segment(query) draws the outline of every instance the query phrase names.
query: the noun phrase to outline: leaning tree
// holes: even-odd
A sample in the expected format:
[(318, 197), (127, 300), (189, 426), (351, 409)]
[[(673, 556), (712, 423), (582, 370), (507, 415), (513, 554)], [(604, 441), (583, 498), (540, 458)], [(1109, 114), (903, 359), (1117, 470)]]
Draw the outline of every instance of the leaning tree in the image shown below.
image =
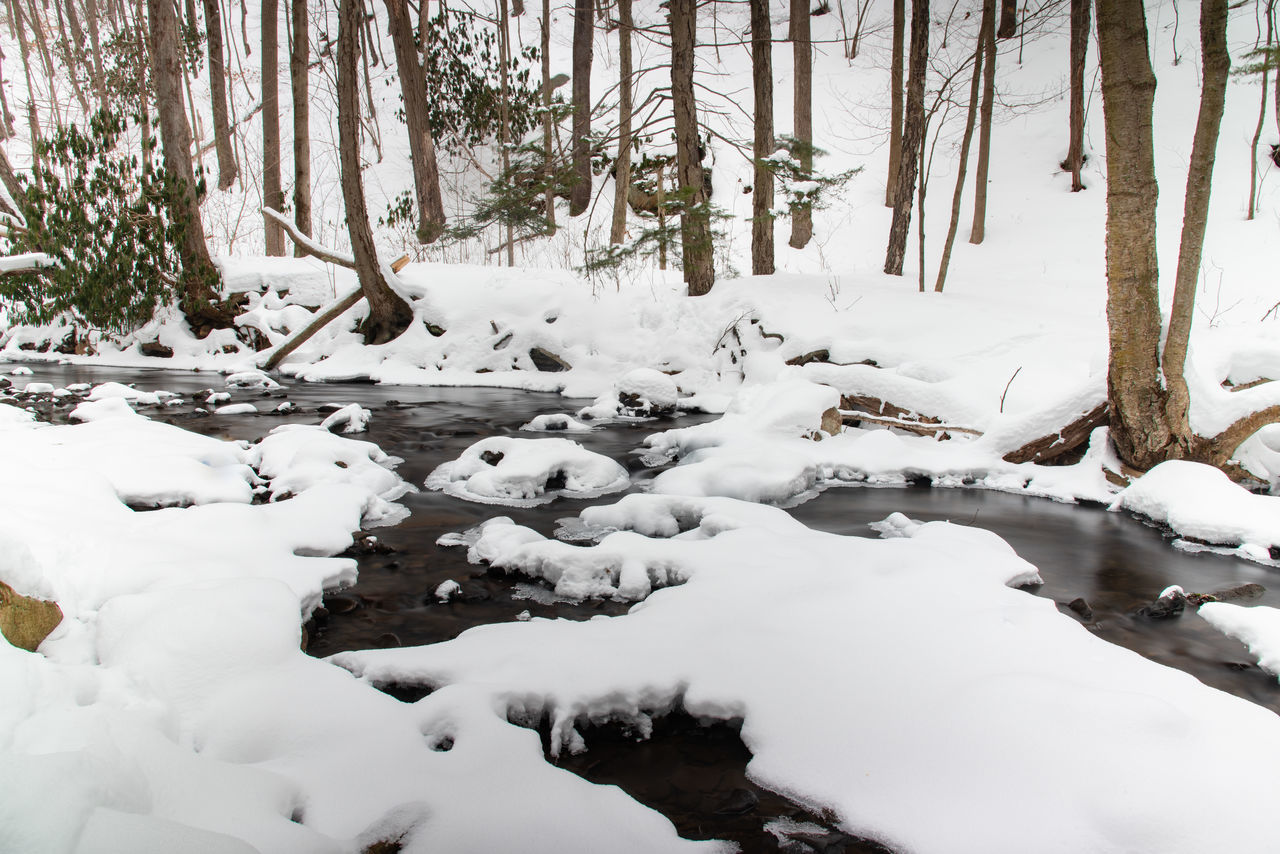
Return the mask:
[(1122, 460), (1142, 471), (1168, 459), (1188, 459), (1230, 469), (1230, 461), (1241, 442), (1267, 424), (1280, 420), (1280, 404), (1258, 409), (1210, 437), (1194, 433), (1189, 418), (1190, 393), (1184, 373), (1219, 129), (1223, 112), (1229, 64), (1226, 42), (1227, 0), (1203, 0), (1200, 20), (1203, 64), (1201, 101), (1188, 174), (1183, 228), (1172, 309), (1167, 330), (1162, 326), (1158, 295), (1159, 280), (1156, 250), (1156, 186), (1152, 124), (1155, 78), (1150, 64), (1143, 0), (1097, 0), (1097, 15), (1107, 157), (1107, 311), (1109, 334), (1108, 392), (1111, 434)]

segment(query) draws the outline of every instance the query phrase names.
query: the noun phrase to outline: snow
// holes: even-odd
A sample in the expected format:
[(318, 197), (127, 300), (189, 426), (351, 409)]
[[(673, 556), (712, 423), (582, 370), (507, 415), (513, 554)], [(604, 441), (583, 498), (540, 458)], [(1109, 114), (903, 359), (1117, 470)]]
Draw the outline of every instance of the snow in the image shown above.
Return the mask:
[(468, 448), (455, 460), (442, 464), (427, 477), (425, 486), (467, 500), (482, 503), (524, 507), (545, 503), (559, 497), (592, 498), (625, 489), (630, 483), (625, 469), (610, 458), (588, 450), (573, 440), (557, 438), (527, 439), (498, 436), (480, 440)]
[(320, 425), (326, 430), (348, 434), (358, 433), (367, 431), (371, 412), (357, 404), (352, 403), (341, 407), (326, 417)]
[(219, 406), (214, 409), (215, 413), (221, 415), (233, 415), (254, 414), (258, 412), (257, 408), (254, 404), (246, 402), (231, 404)]
[(1265, 606), (1248, 607), (1222, 602), (1208, 602), (1199, 607), (1198, 614), (1221, 632), (1244, 643), (1256, 658), (1260, 666), (1270, 674), (1280, 676), (1280, 610)]

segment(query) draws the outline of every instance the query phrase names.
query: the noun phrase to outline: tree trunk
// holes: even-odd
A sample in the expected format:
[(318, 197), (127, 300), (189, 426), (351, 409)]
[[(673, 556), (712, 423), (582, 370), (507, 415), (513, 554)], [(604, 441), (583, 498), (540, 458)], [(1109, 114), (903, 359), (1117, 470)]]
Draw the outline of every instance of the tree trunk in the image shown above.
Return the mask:
[[(277, 210), (284, 209), (280, 155), (280, 129), (278, 67), (278, 0), (262, 0), (261, 19), (262, 52), (261, 56), (263, 140), (263, 206)], [(271, 218), (264, 218), (265, 238), (265, 251), (268, 256), (283, 256), (285, 252), (283, 228)]]
[(551, 109), (552, 100), (550, 62), (550, 0), (543, 0), (540, 30), (540, 39), (542, 80), (544, 173), (547, 185), (544, 202), (548, 235), (554, 235), (557, 229), (555, 214), (555, 191), (552, 180), (555, 171), (553, 143), (553, 131)]
[(627, 218), (628, 198), (631, 180), (632, 120), (632, 76), (633, 72), (631, 46), (633, 23), (632, 19), (631, 0), (618, 0), (619, 38), (619, 134), (618, 153), (615, 171), (615, 195), (610, 238), (611, 244), (620, 244), (625, 240)]
[(929, 13), (929, 0), (912, 0), (912, 17), (909, 74), (901, 156), (896, 183), (894, 208), (884, 270), (887, 274), (902, 275), (903, 266), (910, 223), (912, 204), (918, 174), (919, 158), (924, 125), (924, 87), (927, 68)]
[(170, 218), (182, 225), (179, 249), (182, 270), (179, 284), (181, 308), (195, 329), (229, 322), (231, 318), (213, 306), (219, 278), (208, 253), (197, 197), (191, 157), (191, 137), (183, 104), (181, 55), (175, 8), (171, 0), (148, 0), (149, 33), (150, 37), (149, 52), (159, 120), (165, 169), (181, 183), (180, 192), (170, 199)]
[(86, 25), (88, 30), (93, 62), (95, 91), (97, 95), (99, 109), (105, 109), (107, 104), (106, 79), (103, 66), (97, 4), (96, 0), (86, 0)]
[(774, 185), (772, 172), (764, 166), (763, 159), (775, 154), (773, 110), (773, 86), (771, 57), (772, 35), (769, 0), (750, 0), (750, 13), (754, 107), (754, 132), (753, 155), (754, 161), (752, 211), (752, 271), (754, 275), (769, 275), (775, 272), (774, 219), (772, 213), (774, 205)]
[(965, 127), (963, 135), (956, 182), (953, 197), (950, 220), (938, 273), (934, 287), (935, 292), (942, 292), (957, 231), (967, 167), (977, 112), (983, 60), (989, 27), (994, 25), (992, 17), (983, 11), (973, 62), (974, 62)]
[(1266, 7), (1266, 52), (1263, 58), (1261, 77), (1261, 100), (1258, 118), (1251, 145), (1250, 189), (1246, 220), (1252, 220), (1256, 214), (1258, 182), (1257, 174), (1258, 160), (1258, 148), (1264, 123), (1268, 99), (1269, 72), (1272, 55), (1271, 47), (1273, 43), (1275, 0), (1268, 0)]
[(1188, 418), (1189, 396), (1184, 370), (1192, 323), (1195, 291), (1199, 274), (1219, 132), (1225, 105), (1225, 95), (1230, 65), (1226, 39), (1228, 0), (1202, 0), (1200, 17), (1202, 70), (1202, 93), (1187, 179), (1183, 225), (1180, 244), (1174, 296), (1162, 359), (1162, 365), (1168, 397), (1166, 419), (1176, 432), (1189, 436)]
[(906, 0), (893, 0), (893, 21), (891, 75), (891, 117), (889, 161), (886, 185), (885, 204), (889, 207), (895, 207), (896, 191), (902, 151), (902, 130), (903, 118), (905, 15)]
[(389, 17), (389, 27), (395, 53), (408, 129), (415, 195), (418, 211), (418, 238), (420, 242), (429, 244), (438, 238), (446, 222), (439, 182), (439, 171), (429, 118), (425, 74), (414, 39), (413, 30), (405, 0), (386, 0)]
[(671, 78), (677, 154), (678, 184), (682, 201), (681, 218), (681, 235), (684, 280), (692, 297), (710, 292), (714, 282), (713, 250), (709, 211), (699, 151), (700, 147), (693, 82), (697, 0), (671, 0), (669, 8), (672, 42)]
[[(794, 64), (794, 136), (799, 148), (798, 152), (801, 172), (806, 181), (812, 176), (813, 164), (812, 120), (812, 58), (811, 27), (808, 0), (790, 0)], [(810, 204), (801, 204), (793, 210), (791, 220), (792, 229), (789, 244), (792, 248), (803, 249), (812, 237), (812, 212)]]
[(996, 36), (1000, 39), (1012, 38), (1017, 32), (1017, 0), (1001, 0), (1001, 13), (999, 26)]
[(225, 191), (234, 184), (238, 170), (233, 149), (228, 109), (220, 8), (220, 0), (204, 0), (210, 91), (216, 149), (219, 169), (218, 188)]
[[(291, 0), (291, 11), (294, 39), (290, 56), (290, 72), (293, 109), (294, 220), (298, 231), (308, 237), (312, 236), (311, 172), (309, 100), (309, 64), (310, 58), (308, 0)], [(295, 244), (295, 255), (301, 256), (301, 251)]]
[(593, 0), (575, 0), (574, 25), (572, 52), (572, 133), (573, 171), (576, 179), (570, 191), (569, 215), (574, 218), (585, 212), (590, 204), (592, 181), (590, 136), (591, 124), (590, 78), (593, 49)]
[[(995, 85), (996, 47), (994, 27), (988, 29), (984, 51), (983, 92), (979, 125), (979, 147), (975, 178), (975, 196), (974, 213), (969, 242), (973, 244), (981, 244), (985, 237), (985, 223)], [(995, 0), (984, 0), (983, 14), (994, 20)]]
[[(503, 175), (510, 175), (510, 148), (512, 144), (510, 122), (510, 32), (507, 0), (497, 0), (499, 27), (500, 90), (499, 114), (500, 124), (501, 169)], [(515, 241), (513, 224), (509, 219), (505, 226), (505, 242), (508, 267), (514, 267), (514, 249)]]
[(1107, 311), (1110, 348), (1108, 372), (1111, 436), (1123, 460), (1142, 470), (1164, 459), (1172, 438), (1165, 417), (1165, 397), (1158, 358), (1161, 335), (1155, 226), (1158, 189), (1154, 172), (1152, 113), (1156, 81), (1150, 66), (1143, 0), (1097, 0), (1097, 19), (1107, 151), (1107, 202), (1106, 257), (1108, 288)]
[(1070, 21), (1070, 94), (1069, 145), (1065, 166), (1072, 176), (1072, 192), (1077, 192), (1084, 189), (1081, 175), (1084, 159), (1084, 75), (1089, 36), (1091, 0), (1071, 0)]
[(369, 314), (362, 328), (366, 344), (382, 344), (399, 336), (413, 321), (412, 309), (389, 286), (378, 260), (364, 196), (360, 157), (360, 105), (358, 87), (359, 63), (359, 32), (364, 16), (362, 0), (341, 0), (337, 52), (337, 82), (339, 139), (342, 188), (352, 252), (360, 285), (369, 305)]

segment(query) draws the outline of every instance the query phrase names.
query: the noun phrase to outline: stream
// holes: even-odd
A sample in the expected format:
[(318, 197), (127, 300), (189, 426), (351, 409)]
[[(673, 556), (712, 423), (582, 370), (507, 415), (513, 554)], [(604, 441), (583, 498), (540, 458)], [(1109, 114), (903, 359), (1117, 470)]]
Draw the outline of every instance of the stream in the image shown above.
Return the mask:
[[(1168, 533), (1126, 514), (994, 491), (910, 486), (894, 488), (833, 487), (789, 512), (811, 528), (847, 535), (876, 537), (867, 525), (896, 511), (921, 521), (944, 520), (991, 529), (1040, 570), (1045, 582), (1027, 590), (1056, 602), (1060, 610), (1099, 636), (1280, 714), (1280, 682), (1260, 670), (1242, 644), (1219, 633), (1191, 612), (1165, 620), (1135, 614), (1171, 583), (1200, 594), (1253, 582), (1267, 590), (1242, 604), (1280, 606), (1280, 580), (1273, 569), (1211, 552), (1192, 553), (1172, 547)], [(619, 495), (588, 501), (561, 500), (530, 509), (475, 504), (425, 490), (399, 499), (412, 513), (401, 525), (372, 531), (378, 542), (352, 548), (360, 567), (356, 586), (329, 594), (308, 625), (308, 653), (321, 658), (344, 650), (427, 644), (447, 640), (476, 625), (514, 620), (523, 614), (579, 620), (626, 613), (630, 603), (609, 601), (558, 602), (547, 588), (466, 563), (465, 550), (434, 545), (441, 534), (462, 531), (500, 514), (549, 536), (560, 520), (591, 504), (616, 502)], [(30, 377), (12, 377), (19, 389), (27, 381), (67, 384), (113, 380), (183, 394), (186, 405), (140, 410), (148, 416), (219, 438), (255, 440), (284, 422), (318, 424), (322, 405), (357, 403), (374, 412), (367, 433), (356, 435), (405, 460), (396, 471), (418, 487), (432, 470), (483, 437), (518, 433), (519, 426), (540, 414), (572, 412), (586, 403), (553, 394), (482, 388), (435, 388), (288, 382), (274, 392), (231, 390), (232, 402), (255, 402), (264, 411), (257, 415), (207, 415), (196, 412), (203, 389), (224, 390), (220, 374), (35, 363)], [(755, 785), (745, 774), (750, 755), (731, 723), (705, 724), (678, 712), (657, 723), (652, 738), (642, 743), (618, 728), (601, 727), (585, 732), (588, 750), (559, 764), (595, 782), (617, 784), (635, 798), (670, 817), (683, 837), (733, 839), (747, 851), (885, 853), (884, 847), (839, 833), (830, 821)], [(657, 473), (633, 453), (648, 433), (713, 417), (683, 416), (676, 420), (611, 425), (571, 438), (622, 463), (631, 473), (634, 490)], [(435, 600), (434, 589), (448, 579), (459, 583), (463, 591), (445, 604)], [(390, 686), (387, 692), (410, 702), (424, 693)], [(285, 416), (267, 413), (286, 399), (298, 407)], [(1086, 616), (1068, 607), (1077, 598), (1088, 604)], [(52, 419), (65, 421), (65, 410), (53, 406)]]

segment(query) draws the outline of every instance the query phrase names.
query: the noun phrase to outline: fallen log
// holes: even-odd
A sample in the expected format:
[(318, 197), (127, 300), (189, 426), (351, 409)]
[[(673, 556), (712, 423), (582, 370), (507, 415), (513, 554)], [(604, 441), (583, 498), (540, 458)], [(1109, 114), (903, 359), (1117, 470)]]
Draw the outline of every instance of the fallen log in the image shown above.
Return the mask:
[(920, 414), (880, 399), (865, 395), (842, 395), (840, 409), (841, 419), (844, 424), (855, 426), (864, 421), (924, 436), (934, 436), (940, 438), (950, 438), (951, 432), (977, 436), (981, 435), (981, 431), (972, 428), (946, 423), (935, 417)]
[(1056, 459), (1077, 449), (1087, 442), (1094, 429), (1108, 424), (1108, 404), (1103, 402), (1052, 434), (1040, 437), (1004, 455), (1003, 460), (1012, 463), (1043, 463)]

